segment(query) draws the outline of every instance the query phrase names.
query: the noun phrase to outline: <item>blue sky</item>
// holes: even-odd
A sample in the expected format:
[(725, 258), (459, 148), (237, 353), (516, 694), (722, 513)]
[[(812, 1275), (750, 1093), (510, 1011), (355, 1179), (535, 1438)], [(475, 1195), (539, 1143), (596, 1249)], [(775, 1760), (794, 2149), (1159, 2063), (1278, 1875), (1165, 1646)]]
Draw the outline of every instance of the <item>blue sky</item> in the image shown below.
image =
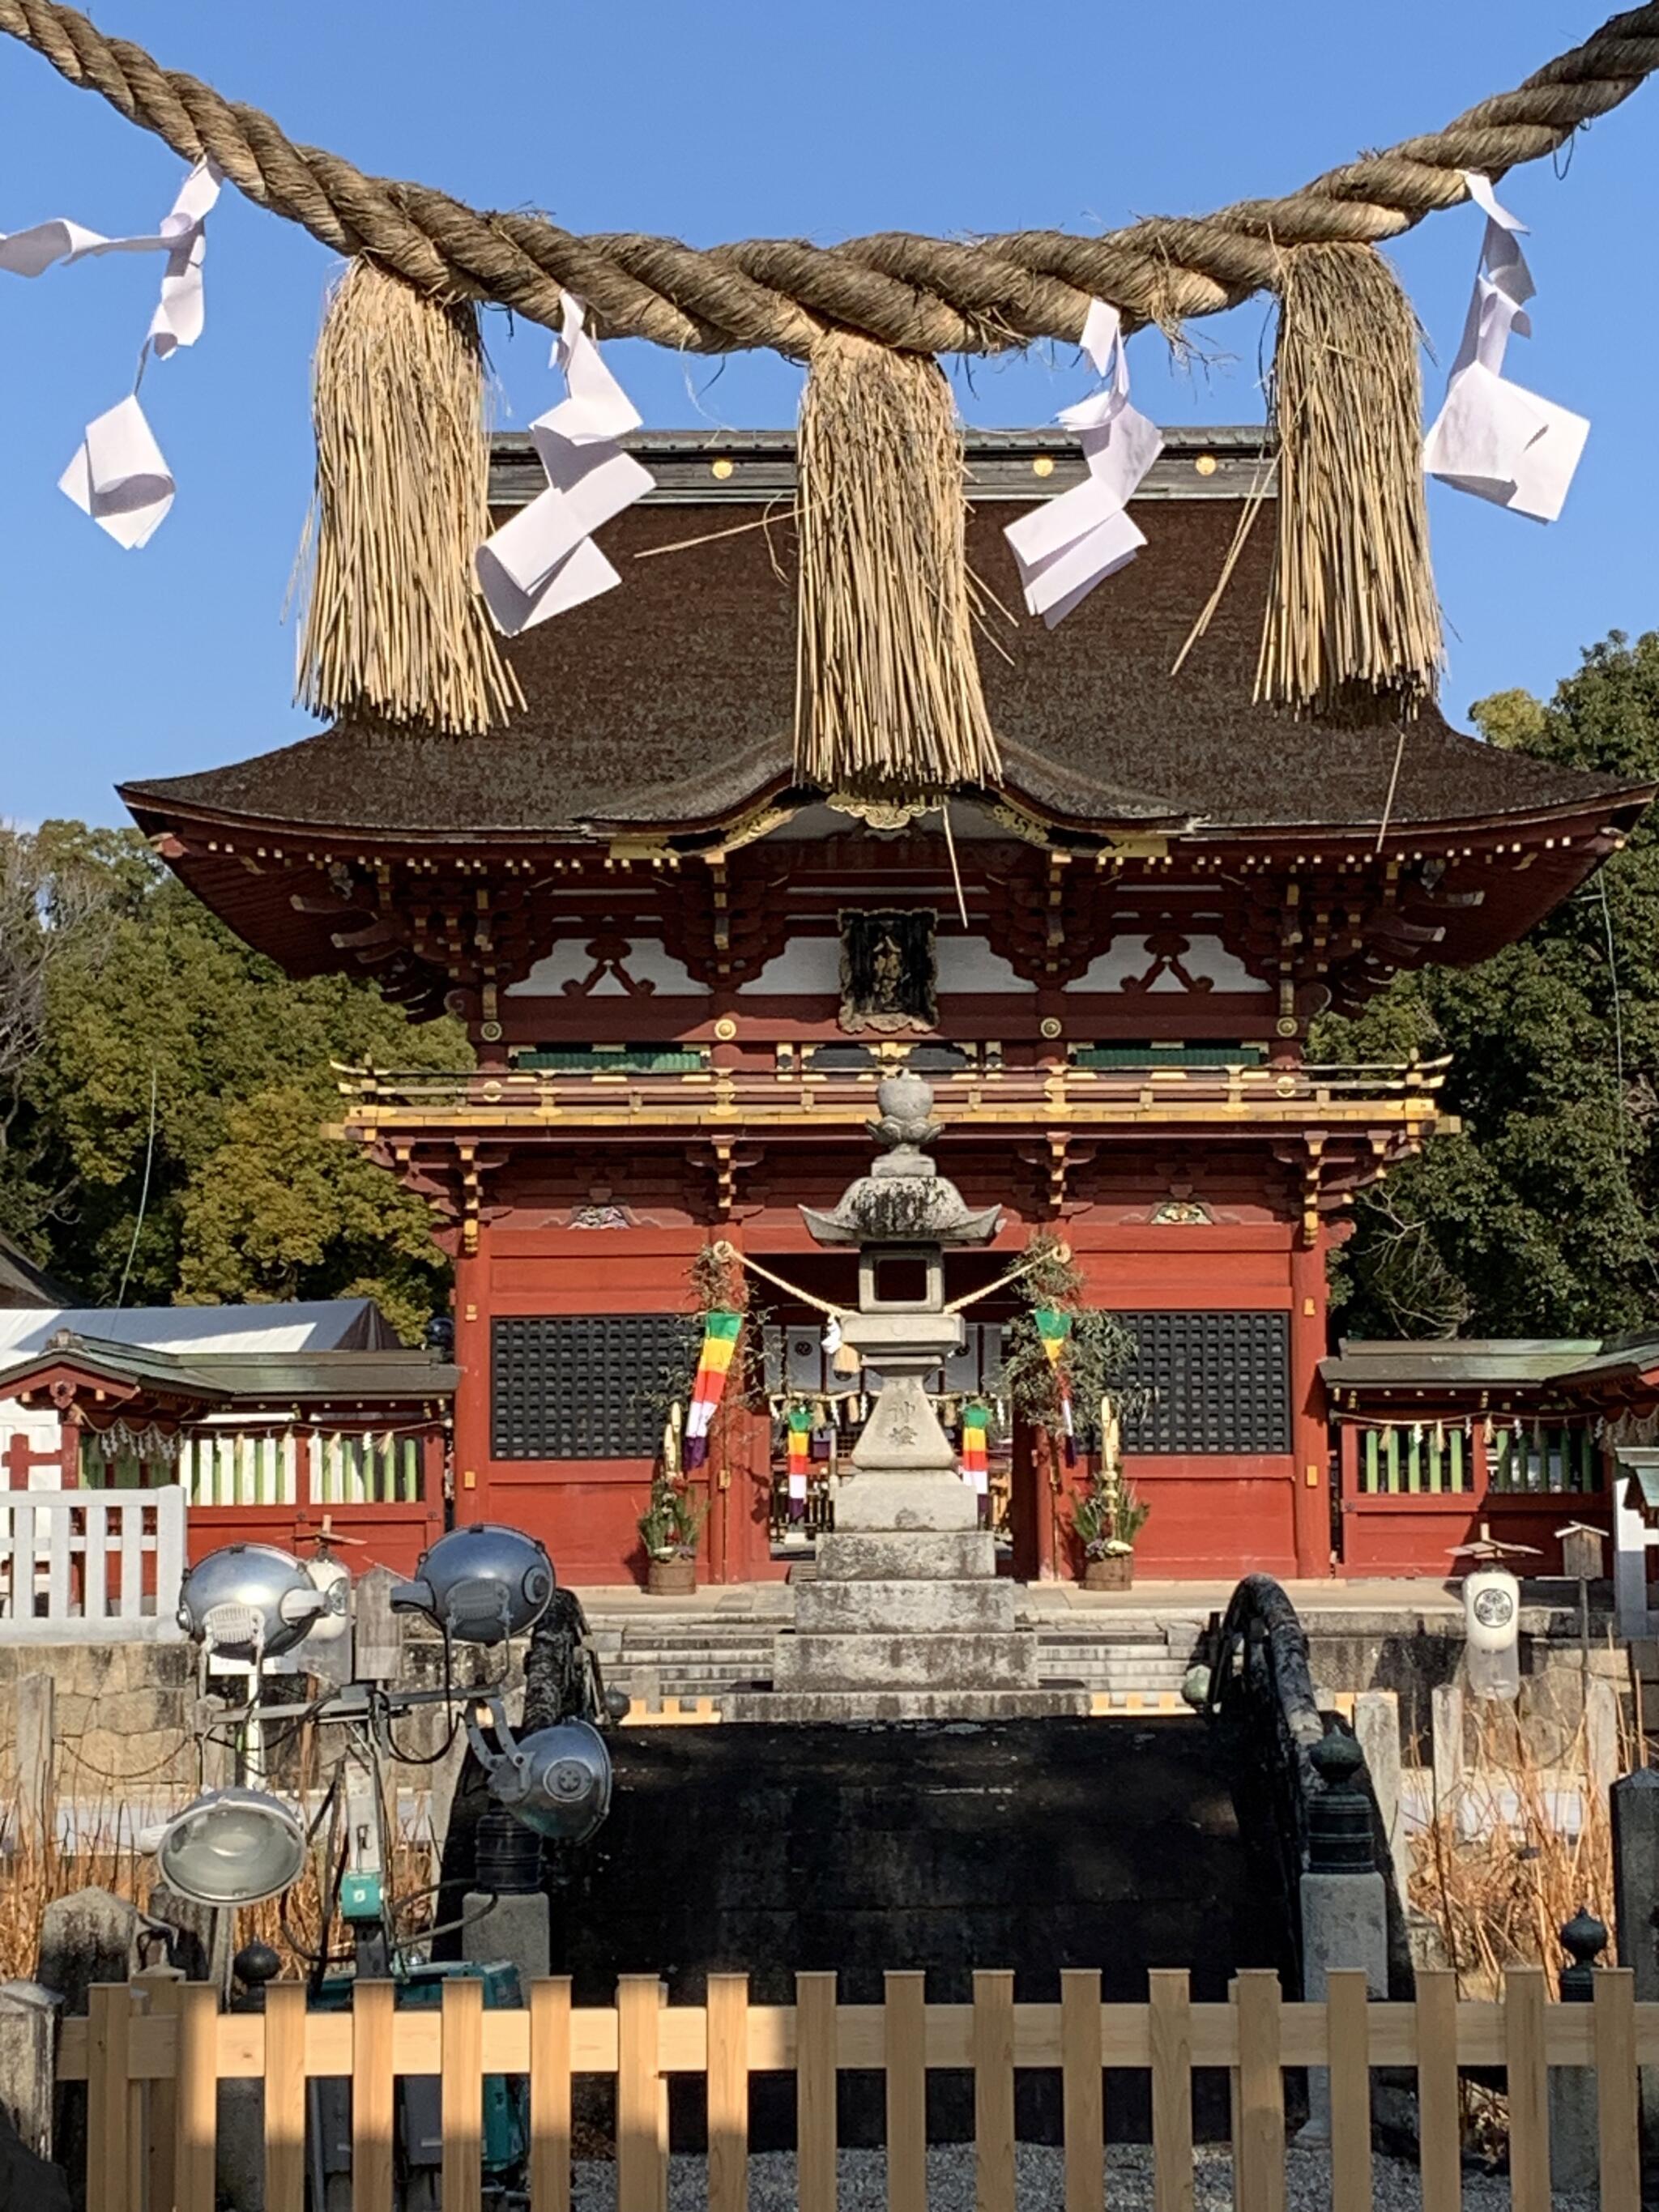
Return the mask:
[[(696, 242), (766, 232), (829, 240), (880, 227), (959, 233), (1042, 225), (1091, 229), (1291, 187), (1325, 167), (1438, 123), (1589, 33), (1596, 0), (1394, 0), (1383, 15), (1322, 0), (1192, 0), (1183, 8), (1079, 0), (1013, 9), (981, 1), (635, 0), (629, 8), (456, 0), (100, 0), (100, 21), (370, 170), (441, 184), (481, 205), (544, 207), (573, 228), (672, 230)], [(206, 337), (146, 380), (145, 404), (181, 487), (174, 511), (144, 551), (123, 553), (55, 489), (85, 422), (122, 396), (155, 296), (156, 261), (120, 258), (0, 285), (0, 617), (7, 673), (0, 705), (0, 817), (120, 819), (116, 780), (209, 766), (291, 740), (309, 726), (290, 704), (293, 637), (280, 615), (311, 483), (307, 373), (331, 257), (307, 237), (227, 192), (210, 227)], [(1503, 197), (1532, 227), (1535, 338), (1511, 349), (1514, 378), (1593, 417), (1592, 438), (1564, 519), (1547, 530), (1435, 486), (1431, 495), (1440, 588), (1453, 632), (1448, 709), (1509, 683), (1547, 690), (1606, 630), (1655, 623), (1654, 518), (1659, 481), (1659, 298), (1644, 276), (1659, 216), (1652, 88), (1578, 138), (1563, 179), (1544, 162), (1516, 173)], [(109, 234), (149, 228), (170, 203), (182, 169), (168, 150), (9, 40), (0, 41), (0, 230), (64, 213)], [(651, 426), (787, 423), (799, 375), (769, 355), (686, 362), (630, 343), (612, 362)], [(1265, 311), (1259, 302), (1194, 328), (1206, 359), (1183, 370), (1150, 331), (1131, 347), (1138, 402), (1168, 422), (1259, 420)], [(1480, 243), (1476, 215), (1436, 217), (1394, 250), (1443, 363), (1454, 351)], [(969, 423), (1039, 423), (1086, 388), (1074, 355), (976, 364), (957, 387)], [(490, 314), (486, 328), (510, 421), (526, 422), (556, 397), (543, 333)]]

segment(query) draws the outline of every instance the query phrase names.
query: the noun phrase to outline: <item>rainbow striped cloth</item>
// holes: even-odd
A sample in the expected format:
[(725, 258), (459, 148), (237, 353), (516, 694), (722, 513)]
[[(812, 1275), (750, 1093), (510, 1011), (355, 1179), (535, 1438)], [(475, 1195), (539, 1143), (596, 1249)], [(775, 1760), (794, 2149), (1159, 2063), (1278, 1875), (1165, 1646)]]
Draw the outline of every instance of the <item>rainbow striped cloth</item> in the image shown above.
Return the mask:
[(739, 1312), (715, 1310), (705, 1315), (703, 1340), (685, 1425), (684, 1463), (688, 1471), (702, 1466), (707, 1458), (712, 1420), (724, 1393), (744, 1319)]

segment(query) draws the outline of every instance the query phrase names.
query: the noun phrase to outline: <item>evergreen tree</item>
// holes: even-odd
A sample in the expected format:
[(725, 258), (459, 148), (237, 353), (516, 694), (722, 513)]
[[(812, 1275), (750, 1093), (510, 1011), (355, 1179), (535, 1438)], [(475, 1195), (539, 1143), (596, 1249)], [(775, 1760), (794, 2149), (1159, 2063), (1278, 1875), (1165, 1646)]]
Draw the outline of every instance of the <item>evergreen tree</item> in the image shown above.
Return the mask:
[(0, 969), (0, 1037), (12, 1002), (33, 1022), (27, 1050), (0, 1061), (0, 1221), (32, 1254), (95, 1302), (157, 1304), (364, 1295), (377, 1297), (397, 1327), (412, 1338), (441, 1301), (447, 1273), (423, 1202), (325, 1128), (341, 1109), (330, 1062), (372, 1061), (386, 1067), (460, 1067), (469, 1063), (464, 1031), (452, 1020), (416, 1024), (371, 987), (337, 975), (293, 982), (239, 941), (155, 861), (142, 836), (52, 822), (35, 833), (0, 836), (0, 882), (26, 886), (10, 900), (21, 953)]
[[(1401, 977), (1354, 1020), (1324, 1019), (1312, 1041), (1316, 1057), (1361, 1060), (1451, 1054), (1443, 1103), (1462, 1121), (1462, 1134), (1439, 1138), (1357, 1202), (1357, 1232), (1334, 1263), (1337, 1324), (1350, 1335), (1614, 1334), (1659, 1328), (1659, 1158), (1654, 1131), (1659, 1104), (1659, 827), (1650, 816), (1589, 883), (1525, 939), (1474, 969), (1431, 969)], [(1497, 694), (1470, 710), (1488, 741), (1634, 782), (1659, 782), (1659, 633), (1631, 641), (1619, 632), (1591, 648), (1547, 705), (1519, 690)]]

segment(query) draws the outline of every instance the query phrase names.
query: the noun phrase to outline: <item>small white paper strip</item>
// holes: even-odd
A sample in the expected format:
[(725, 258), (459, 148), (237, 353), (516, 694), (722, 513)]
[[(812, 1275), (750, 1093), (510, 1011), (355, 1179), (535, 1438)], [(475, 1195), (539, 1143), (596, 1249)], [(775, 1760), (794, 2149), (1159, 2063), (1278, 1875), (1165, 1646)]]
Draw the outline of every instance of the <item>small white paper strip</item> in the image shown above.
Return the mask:
[(1546, 523), (1559, 516), (1591, 426), (1587, 419), (1505, 380), (1502, 374), (1509, 339), (1532, 335), (1526, 305), (1536, 291), (1519, 239), (1525, 227), (1498, 204), (1486, 175), (1464, 173), (1471, 197), (1487, 217), (1480, 260), (1464, 330), (1441, 412), (1425, 439), (1425, 471), (1455, 487)]
[(82, 444), (58, 483), (64, 494), (120, 544), (131, 550), (144, 544), (166, 516), (175, 497), (174, 481), (134, 393), (88, 425)]
[(582, 304), (568, 294), (562, 295), (562, 321), (552, 356), (566, 378), (568, 396), (531, 424), (531, 434), (548, 478), (548, 488), (489, 538), (476, 554), (477, 574), (491, 617), (506, 635), (518, 634), (605, 592), (621, 581), (616, 570), (592, 541), (592, 534), (653, 487), (650, 472), (614, 442), (642, 421), (585, 331)]
[(199, 338), (204, 323), (202, 269), (205, 246), (205, 219), (216, 202), (223, 181), (221, 171), (205, 160), (191, 169), (173, 206), (155, 233), (111, 239), (66, 219), (55, 219), (9, 236), (0, 236), (0, 270), (33, 279), (59, 261), (72, 263), (114, 252), (163, 252), (169, 257), (160, 301), (148, 335), (159, 358)]
[[(205, 219), (217, 201), (223, 179), (216, 166), (206, 159), (192, 167), (155, 234), (112, 239), (62, 218), (0, 239), (0, 270), (33, 279), (59, 261), (71, 262), (114, 252), (163, 252), (168, 256), (159, 298), (139, 357), (139, 379), (149, 354), (161, 360), (199, 339), (204, 325)], [(177, 487), (143, 411), (135, 392), (88, 425), (79, 449), (59, 480), (59, 489), (118, 542), (131, 550), (146, 544), (172, 507)]]
[(1147, 541), (1126, 513), (1127, 503), (1163, 447), (1157, 426), (1128, 404), (1128, 368), (1118, 310), (1097, 299), (1091, 305), (1081, 343), (1105, 384), (1103, 390), (1060, 413), (1060, 422), (1078, 431), (1089, 471), (1086, 480), (1006, 526), (1005, 532), (1019, 568), (1027, 610), (1054, 628), (1100, 582), (1127, 563)]

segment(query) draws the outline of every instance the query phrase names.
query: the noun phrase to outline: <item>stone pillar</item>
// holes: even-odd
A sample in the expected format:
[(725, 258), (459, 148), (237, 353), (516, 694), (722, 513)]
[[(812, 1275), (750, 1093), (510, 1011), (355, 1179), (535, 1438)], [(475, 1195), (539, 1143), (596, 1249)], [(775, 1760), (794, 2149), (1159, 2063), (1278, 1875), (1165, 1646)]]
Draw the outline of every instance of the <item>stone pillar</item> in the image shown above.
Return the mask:
[[(1659, 1770), (1643, 1768), (1619, 1780), (1611, 1792), (1616, 1919), (1619, 1930), (1619, 1964), (1633, 1971), (1638, 2002), (1659, 2002)], [(1659, 2067), (1641, 2069), (1641, 2104), (1644, 2148), (1650, 2154), (1659, 2149)]]
[(1604, 1808), (1620, 1771), (1620, 1733), (1618, 1695), (1613, 1683), (1603, 1676), (1591, 1675), (1585, 1684), (1585, 1718), (1587, 1784)]
[(1464, 1775), (1464, 1698), (1462, 1686), (1455, 1683), (1436, 1686), (1431, 1692), (1431, 1750), (1433, 1784), (1433, 1813), (1437, 1819), (1451, 1809), (1462, 1788)]
[[(1592, 2197), (1598, 2190), (1600, 2172), (1596, 2075), (1593, 2067), (1550, 2068), (1548, 2077), (1551, 2191), (1554, 2197), (1582, 2192)], [(1609, 1941), (1607, 1927), (1583, 1911), (1560, 1929), (1560, 1939), (1572, 1962), (1560, 1975), (1559, 1995), (1564, 2002), (1591, 2003), (1594, 2000), (1595, 1962)]]
[(1398, 1697), (1393, 1691), (1366, 1691), (1356, 1697), (1353, 1720), (1355, 1735), (1364, 1753), (1387, 1842), (1396, 1892), (1403, 1911), (1409, 1912), (1409, 1881), (1412, 1856), (1404, 1819), (1402, 1762)]
[(391, 1607), (391, 1593), (398, 1579), (384, 1566), (371, 1567), (356, 1583), (353, 1595), (354, 1676), (359, 1680), (392, 1686), (399, 1680), (402, 1661), (401, 1623)]
[(56, 1819), (55, 1755), (55, 1679), (50, 1673), (33, 1672), (19, 1675), (15, 1688), (15, 1732), (17, 1813), (20, 1844), (25, 1850), (43, 1854), (53, 1840)]
[[(1303, 1996), (1308, 2002), (1324, 2002), (1331, 1972), (1364, 1970), (1371, 1997), (1386, 1998), (1389, 1993), (1387, 1887), (1370, 1859), (1370, 1806), (1355, 1782), (1364, 1757), (1358, 1742), (1334, 1728), (1313, 1750), (1312, 1759), (1324, 1787), (1310, 1811), (1309, 1870), (1302, 1876), (1300, 1905), (1303, 1940)], [(1311, 2144), (1328, 2142), (1331, 2133), (1328, 2069), (1309, 2069), (1309, 2118), (1300, 2140)]]
[(532, 1982), (545, 1978), (550, 1971), (550, 1920), (548, 1898), (541, 1893), (497, 1895), (492, 1903), (488, 1893), (469, 1892), (465, 1895), (462, 1910), (468, 1920), (461, 1933), (462, 1958), (471, 1963), (509, 1960), (517, 1970), (521, 1996), (526, 2002)]
[(9, 2120), (25, 2149), (37, 2157), (50, 2158), (52, 2152), (57, 1999), (53, 1992), (33, 1982), (15, 1981), (0, 1985), (0, 2114)]
[(1292, 1521), (1297, 1575), (1303, 1577), (1327, 1577), (1331, 1573), (1332, 1530), (1328, 1477), (1329, 1436), (1325, 1393), (1318, 1366), (1327, 1350), (1325, 1238), (1322, 1228), (1314, 1244), (1307, 1243), (1299, 1224), (1294, 1231), (1291, 1255), (1290, 1370), (1293, 1471)]

